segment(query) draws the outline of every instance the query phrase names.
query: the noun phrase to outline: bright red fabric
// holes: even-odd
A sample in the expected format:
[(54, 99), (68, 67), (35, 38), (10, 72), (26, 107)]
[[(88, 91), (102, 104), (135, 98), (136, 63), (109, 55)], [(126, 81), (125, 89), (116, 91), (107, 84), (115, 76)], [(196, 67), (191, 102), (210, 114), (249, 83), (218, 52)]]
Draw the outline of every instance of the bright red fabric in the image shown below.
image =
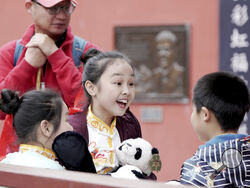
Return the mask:
[(77, 94), (77, 95), (74, 102), (74, 106), (69, 108), (69, 115), (76, 114), (74, 113), (80, 112), (82, 111), (84, 103), (86, 102), (86, 98), (84, 93), (83, 86), (81, 86), (81, 88)]
[(16, 143), (17, 139), (13, 126), (13, 115), (8, 115), (10, 114), (6, 115), (5, 121), (4, 121), (2, 133), (0, 139), (0, 160), (2, 160), (6, 155), (6, 154), (17, 151), (19, 145)]
[[(74, 36), (71, 32), (71, 28), (68, 27), (66, 38), (65, 40), (58, 50), (56, 51), (47, 58), (48, 62), (46, 67), (46, 71), (42, 73), (43, 76), (41, 81), (45, 83), (46, 88), (51, 88), (55, 90), (60, 93), (66, 104), (70, 107), (74, 106), (74, 101), (77, 94), (81, 86), (83, 68), (82, 64), (80, 67), (76, 67), (72, 58), (72, 48)], [(13, 65), (13, 60), (16, 43), (16, 41), (12, 41), (0, 47), (0, 90), (7, 88), (19, 91), (21, 96), (25, 92), (36, 88), (36, 82), (37, 68), (33, 67), (24, 59), (26, 50), (27, 50), (25, 46), (19, 58), (15, 67)], [(19, 43), (24, 46), (28, 43), (35, 31), (34, 24), (27, 29), (27, 30)], [(87, 42), (83, 54), (91, 48), (96, 48), (96, 46), (89, 42)], [(2, 120), (5, 116), (0, 114)]]

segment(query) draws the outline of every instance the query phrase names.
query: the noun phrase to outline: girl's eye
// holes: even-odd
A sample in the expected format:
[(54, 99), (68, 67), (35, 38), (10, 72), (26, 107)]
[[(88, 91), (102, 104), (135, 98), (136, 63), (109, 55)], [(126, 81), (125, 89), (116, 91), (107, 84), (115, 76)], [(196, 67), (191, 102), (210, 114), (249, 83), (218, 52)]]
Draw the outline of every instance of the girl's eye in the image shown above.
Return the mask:
[(114, 84), (119, 86), (123, 83), (120, 82), (114, 82)]
[(133, 86), (134, 86), (134, 82), (133, 82), (128, 85)]

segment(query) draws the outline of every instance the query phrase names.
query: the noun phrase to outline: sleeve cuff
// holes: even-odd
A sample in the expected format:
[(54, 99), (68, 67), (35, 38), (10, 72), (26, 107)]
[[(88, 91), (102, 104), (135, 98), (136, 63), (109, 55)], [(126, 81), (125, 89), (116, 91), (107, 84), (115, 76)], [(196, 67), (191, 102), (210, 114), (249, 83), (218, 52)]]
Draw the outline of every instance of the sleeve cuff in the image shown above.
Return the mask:
[(23, 61), (25, 62), (20, 63), (18, 67), (18, 69), (21, 68), (23, 70), (25, 70), (26, 74), (33, 73), (37, 72), (38, 68), (34, 67), (31, 65), (25, 60)]
[(49, 62), (53, 62), (54, 63), (50, 63), (53, 69), (56, 69), (62, 66), (64, 64), (61, 62), (66, 62), (69, 57), (66, 56), (63, 50), (59, 48), (58, 50), (57, 50), (49, 56), (48, 55), (47, 59)]

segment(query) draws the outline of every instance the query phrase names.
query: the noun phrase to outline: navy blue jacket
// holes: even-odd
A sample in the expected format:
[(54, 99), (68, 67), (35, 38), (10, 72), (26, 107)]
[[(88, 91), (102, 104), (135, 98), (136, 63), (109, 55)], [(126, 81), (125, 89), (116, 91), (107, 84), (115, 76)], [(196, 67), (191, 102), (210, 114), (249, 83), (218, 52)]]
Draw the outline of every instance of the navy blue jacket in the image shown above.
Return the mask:
[[(238, 134), (227, 134), (214, 137), (204, 145), (200, 146), (194, 156), (184, 162), (181, 172), (181, 183), (186, 184), (198, 186), (215, 187), (250, 187), (250, 136), (246, 135)], [(222, 166), (224, 160), (224, 164), (229, 165), (221, 171), (217, 170)], [(223, 155), (224, 151), (229, 151), (228, 149), (235, 152), (232, 152), (228, 155)], [(216, 174), (215, 178), (210, 178), (212, 173)]]

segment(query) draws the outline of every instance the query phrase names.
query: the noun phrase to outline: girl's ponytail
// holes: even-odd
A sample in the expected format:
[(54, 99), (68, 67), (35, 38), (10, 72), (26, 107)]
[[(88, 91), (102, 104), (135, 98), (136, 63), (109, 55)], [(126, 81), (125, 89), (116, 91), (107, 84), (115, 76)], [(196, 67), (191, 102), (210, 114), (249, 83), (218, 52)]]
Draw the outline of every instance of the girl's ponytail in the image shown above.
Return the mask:
[(0, 107), (0, 109), (4, 112), (8, 114), (15, 114), (17, 111), (22, 101), (23, 100), (19, 99), (19, 94), (18, 92), (7, 89), (3, 89), (1, 92)]

